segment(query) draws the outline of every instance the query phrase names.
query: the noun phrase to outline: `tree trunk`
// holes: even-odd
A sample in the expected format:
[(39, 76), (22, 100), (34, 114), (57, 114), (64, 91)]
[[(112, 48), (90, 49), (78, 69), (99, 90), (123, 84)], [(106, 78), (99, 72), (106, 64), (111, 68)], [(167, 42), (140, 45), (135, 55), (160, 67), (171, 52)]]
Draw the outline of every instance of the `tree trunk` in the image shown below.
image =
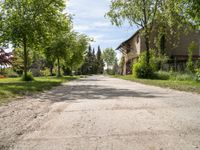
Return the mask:
[[(148, 35), (145, 35), (145, 39), (146, 51), (146, 64), (149, 65), (150, 61), (150, 48), (149, 39)], [(147, 33), (146, 32), (146, 34), (147, 34)]]
[(71, 65), (71, 76), (73, 76), (73, 65)]
[(27, 68), (28, 64), (28, 60), (27, 47), (27, 43), (26, 36), (23, 40), (24, 52), (24, 80), (27, 80), (27, 74), (28, 66)]
[(58, 67), (58, 77), (62, 77), (61, 76), (60, 63), (60, 61), (59, 56), (57, 59)]
[(50, 76), (53, 76), (53, 66), (50, 66)]

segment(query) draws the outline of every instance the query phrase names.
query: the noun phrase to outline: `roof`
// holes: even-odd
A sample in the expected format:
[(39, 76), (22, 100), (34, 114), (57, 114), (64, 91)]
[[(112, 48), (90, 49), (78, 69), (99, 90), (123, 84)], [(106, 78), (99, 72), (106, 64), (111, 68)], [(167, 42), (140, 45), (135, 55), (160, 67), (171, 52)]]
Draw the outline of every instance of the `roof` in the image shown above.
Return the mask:
[(118, 50), (131, 40), (143, 29), (140, 29), (138, 30), (128, 39), (120, 44), (116, 49), (117, 50)]

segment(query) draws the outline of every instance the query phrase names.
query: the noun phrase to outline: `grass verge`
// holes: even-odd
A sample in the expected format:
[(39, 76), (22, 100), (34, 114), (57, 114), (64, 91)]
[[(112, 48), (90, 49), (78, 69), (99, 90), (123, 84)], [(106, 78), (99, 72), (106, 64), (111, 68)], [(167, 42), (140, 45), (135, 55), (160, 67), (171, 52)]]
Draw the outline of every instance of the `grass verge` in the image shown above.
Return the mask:
[(144, 79), (138, 79), (133, 77), (133, 75), (129, 75), (125, 76), (116, 75), (114, 76), (113, 77), (122, 79), (136, 82), (144, 84), (157, 86), (165, 88), (169, 88), (177, 90), (182, 91), (192, 92), (200, 94), (200, 82), (194, 81), (189, 81), (189, 80), (187, 81), (183, 80), (185, 81), (171, 80), (160, 80)]
[(34, 81), (28, 82), (21, 81), (21, 78), (6, 78), (0, 79), (0, 105), (4, 103), (7, 103), (15, 99), (12, 99), (18, 96), (30, 95), (35, 93), (38, 92), (42, 92), (42, 91), (51, 89), (52, 87), (61, 85), (61, 83), (65, 82), (79, 78), (80, 77), (76, 77), (67, 76), (59, 78), (53, 77), (36, 77)]

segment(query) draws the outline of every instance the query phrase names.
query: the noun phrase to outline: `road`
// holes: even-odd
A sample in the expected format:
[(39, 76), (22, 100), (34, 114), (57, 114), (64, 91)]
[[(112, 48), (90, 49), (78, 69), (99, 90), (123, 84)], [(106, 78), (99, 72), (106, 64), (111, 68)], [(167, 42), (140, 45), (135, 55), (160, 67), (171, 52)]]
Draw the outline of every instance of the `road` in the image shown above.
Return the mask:
[[(16, 150), (144, 150), (195, 150), (200, 149), (200, 95), (155, 87), (118, 79), (101, 76), (92, 76), (87, 78), (74, 81), (42, 94), (32, 100), (35, 104), (39, 100), (45, 103), (48, 101), (48, 108), (44, 115), (40, 119), (40, 125), (27, 132), (21, 133), (17, 140), (9, 149)], [(42, 109), (45, 109), (41, 104)], [(39, 111), (37, 116), (40, 116)], [(36, 106), (34, 109), (38, 109)]]

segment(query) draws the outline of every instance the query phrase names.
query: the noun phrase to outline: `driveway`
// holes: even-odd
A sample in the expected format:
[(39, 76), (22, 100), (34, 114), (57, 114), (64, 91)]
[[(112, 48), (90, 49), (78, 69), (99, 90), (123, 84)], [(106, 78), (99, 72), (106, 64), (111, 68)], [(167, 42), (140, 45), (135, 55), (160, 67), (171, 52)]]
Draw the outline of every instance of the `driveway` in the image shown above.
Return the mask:
[[(33, 111), (37, 111), (37, 116), (29, 120), (25, 119), (29, 116), (23, 118), (26, 122), (25, 130), (18, 135), (10, 148), (14, 150), (144, 150), (170, 150), (174, 149), (179, 150), (195, 150), (200, 149), (200, 95), (155, 87), (113, 78), (101, 76), (92, 76), (87, 78), (74, 81), (65, 84), (52, 90), (31, 98), (24, 100), (23, 104), (30, 99), (28, 103), (31, 103), (30, 109), (34, 107)], [(14, 109), (15, 104), (11, 104), (0, 109), (0, 111), (7, 108)], [(7, 123), (7, 130), (11, 132), (12, 126)], [(18, 120), (13, 121), (14, 124), (22, 122), (19, 116)], [(5, 133), (4, 134), (2, 139), (6, 142)], [(5, 124), (8, 119), (1, 120)], [(21, 102), (13, 102), (17, 104)], [(30, 126), (32, 127), (30, 131)]]

